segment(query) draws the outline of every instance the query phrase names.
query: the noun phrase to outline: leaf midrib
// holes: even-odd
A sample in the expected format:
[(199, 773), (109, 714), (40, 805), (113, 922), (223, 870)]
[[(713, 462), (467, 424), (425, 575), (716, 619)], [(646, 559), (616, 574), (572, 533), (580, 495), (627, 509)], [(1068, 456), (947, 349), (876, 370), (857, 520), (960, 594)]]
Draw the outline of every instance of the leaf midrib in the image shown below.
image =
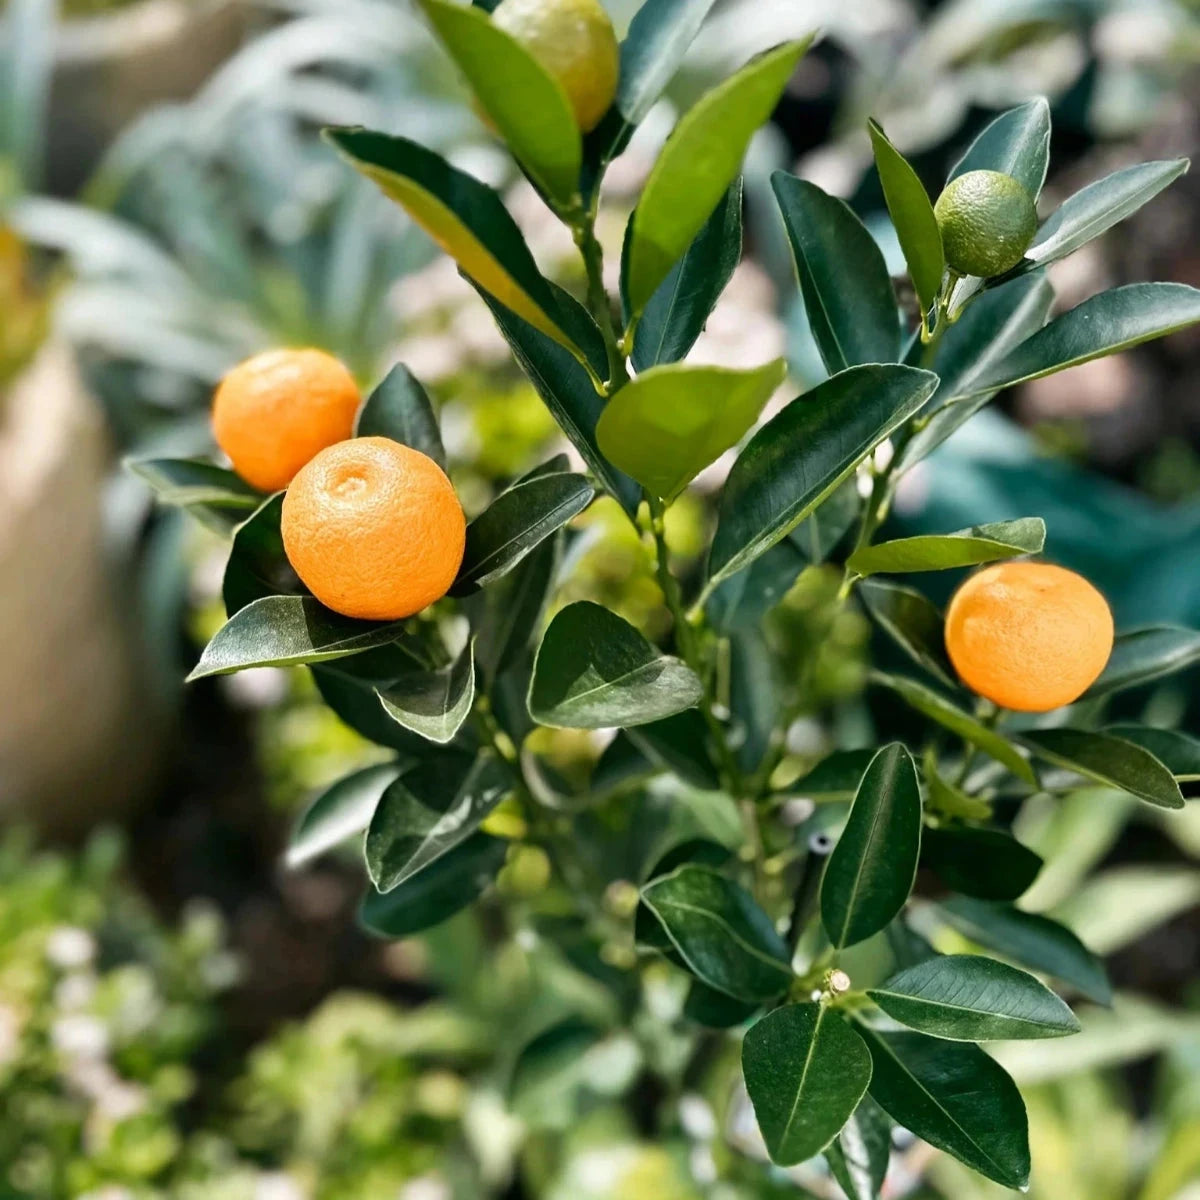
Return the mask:
[[(672, 908), (682, 912), (695, 914), (715, 924), (726, 932), (734, 942), (751, 956), (768, 965), (785, 977), (791, 974), (786, 964), (749, 943), (733, 928), (725, 918), (709, 910), (687, 902), (669, 898), (657, 899), (647, 895), (646, 901), (653, 909), (664, 908)], [(667, 933), (678, 950), (685, 958), (689, 957), (686, 951), (673, 935), (669, 927), (664, 925)]]

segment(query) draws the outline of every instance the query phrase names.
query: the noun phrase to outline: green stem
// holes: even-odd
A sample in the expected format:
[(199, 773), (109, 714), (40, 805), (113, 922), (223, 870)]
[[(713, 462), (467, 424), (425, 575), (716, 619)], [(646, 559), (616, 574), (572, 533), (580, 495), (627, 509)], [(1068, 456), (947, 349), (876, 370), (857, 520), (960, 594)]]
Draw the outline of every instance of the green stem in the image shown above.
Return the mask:
[(611, 395), (628, 381), (629, 377), (624, 356), (620, 348), (624, 331), (616, 327), (610, 302), (603, 280), (603, 252), (594, 230), (594, 213), (580, 213), (573, 225), (573, 233), (584, 263), (587, 281), (587, 305), (601, 332), (605, 345), (608, 361), (609, 378), (603, 383), (603, 394)]

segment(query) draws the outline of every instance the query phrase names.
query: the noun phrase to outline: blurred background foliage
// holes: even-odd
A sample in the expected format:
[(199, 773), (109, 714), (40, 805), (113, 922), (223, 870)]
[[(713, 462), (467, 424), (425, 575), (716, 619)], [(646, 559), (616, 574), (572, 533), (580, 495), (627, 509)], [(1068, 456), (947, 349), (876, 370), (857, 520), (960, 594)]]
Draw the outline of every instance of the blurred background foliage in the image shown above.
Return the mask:
[[(220, 540), (160, 512), (114, 467), (120, 454), (206, 452), (211, 386), (240, 357), (278, 343), (316, 343), (343, 357), (366, 384), (403, 359), (434, 391), (455, 479), (468, 511), (558, 445), (552, 422), (512, 362), (479, 301), (398, 210), (338, 164), (316, 134), (329, 121), (403, 131), (503, 189), (543, 268), (573, 287), (572, 251), (475, 116), (450, 65), (404, 0), (7, 0), (0, 29), (0, 461), (31, 457), (15, 417), (47, 393), (21, 385), (48, 355), (64, 356), (90, 410), (99, 405), (101, 466), (79, 502), (97, 511), (108, 573), (83, 594), (90, 612), (111, 599), (135, 717), (64, 799), (48, 771), (12, 772), (34, 749), (0, 743), (0, 951), (0, 1196), (102, 1200), (547, 1197), (551, 1200), (682, 1200), (837, 1194), (812, 1168), (767, 1176), (730, 1044), (716, 1036), (699, 1069), (683, 1062), (678, 981), (665, 970), (632, 971), (628, 880), (669, 821), (671, 795), (642, 786), (590, 737), (541, 731), (534, 740), (550, 789), (556, 772), (590, 775), (608, 797), (591, 816), (611, 935), (598, 957), (567, 936), (566, 909), (539, 851), (510, 855), (494, 895), (421, 937), (382, 943), (356, 929), (357, 868), (336, 855), (289, 877), (277, 863), (285, 828), (316, 788), (379, 753), (324, 707), (305, 675), (263, 671), (179, 691), (184, 665), (219, 621)], [(850, 200), (901, 272), (862, 127), (874, 112), (928, 180), (938, 179), (992, 113), (1042, 92), (1054, 106), (1052, 199), (1126, 162), (1195, 152), (1200, 139), (1200, 18), (1189, 0), (720, 0), (676, 84), (609, 177), (610, 244), (676, 111), (759, 48), (818, 26), (824, 33), (746, 164), (750, 250), (695, 353), (702, 360), (752, 365), (786, 349), (797, 386), (821, 375), (792, 283), (790, 259), (767, 187), (770, 171), (783, 165)], [(1118, 995), (1114, 1010), (1085, 1010), (1082, 1036), (1004, 1055), (1030, 1103), (1037, 1200), (1181, 1200), (1200, 1196), (1200, 807), (1163, 819), (1098, 791), (1024, 806), (1015, 831), (1048, 862), (1027, 906), (1063, 918), (1108, 959)], [(908, 476), (893, 519), (898, 530), (944, 529), (1038, 512), (1047, 518), (1050, 556), (1092, 576), (1113, 602), (1119, 623), (1200, 622), (1200, 339), (1187, 334), (1017, 389)], [(825, 634), (834, 581), (809, 570), (767, 622), (767, 646), (784, 670), (806, 644), (823, 639), (811, 710), (791, 730), (788, 750), (796, 775), (834, 746), (866, 745), (905, 719), (861, 694), (870, 630), (852, 613)], [(1066, 306), (1102, 286), (1150, 276), (1200, 284), (1200, 205), (1192, 176), (1102, 243), (1057, 268), (1055, 284)], [(563, 601), (596, 597), (652, 633), (667, 625), (644, 546), (600, 504), (572, 531)], [(995, 1189), (913, 1145), (890, 1179), (891, 1194), (985, 1200)], [(720, 465), (671, 514), (668, 540), (684, 569), (697, 560)], [(0, 519), (0, 569), (8, 580), (73, 570), (59, 542), (21, 548)], [(1128, 701), (1150, 723), (1197, 722), (1195, 675)], [(82, 427), (49, 409), (35, 437), (78, 468)], [(797, 800), (797, 837), (820, 837), (824, 810)], [(82, 739), (67, 719), (47, 755), (70, 759)], [(17, 631), (49, 642), (50, 663), (77, 626)], [(61, 494), (38, 475), (28, 485), (36, 507), (62, 505)], [(32, 687), (34, 676), (0, 692), (0, 723)], [(119, 703), (95, 675), (91, 704)], [(637, 4), (611, 0), (619, 29)], [(135, 777), (113, 764), (150, 759)]]

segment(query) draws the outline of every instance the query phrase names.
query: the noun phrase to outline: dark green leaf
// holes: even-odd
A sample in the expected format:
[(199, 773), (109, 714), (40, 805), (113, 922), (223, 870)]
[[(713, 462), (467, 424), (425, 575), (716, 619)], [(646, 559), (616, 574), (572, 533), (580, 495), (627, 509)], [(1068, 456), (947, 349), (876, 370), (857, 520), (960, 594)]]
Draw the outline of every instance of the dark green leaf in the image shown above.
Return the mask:
[(627, 285), (631, 316), (639, 316), (672, 268), (705, 224), (738, 174), (751, 136), (770, 116), (799, 60), (812, 38), (783, 44), (757, 57), (730, 78), (704, 95), (680, 120), (651, 171), (634, 214), (623, 272)]
[(892, 145), (879, 125), (873, 119), (868, 124), (875, 160), (888, 209), (907, 263), (912, 281), (923, 310), (927, 311), (933, 306), (941, 287), (945, 264), (941, 237), (928, 194), (910, 164)]
[(879, 573), (909, 573), (957, 568), (1000, 560), (1024, 554), (1041, 553), (1045, 539), (1045, 524), (1041, 518), (1025, 518), (1011, 521), (975, 526), (944, 535), (921, 535), (868, 546), (854, 552), (846, 562), (850, 570), (863, 577)]
[(878, 1200), (889, 1165), (891, 1146), (891, 1123), (879, 1107), (866, 1095), (837, 1139), (826, 1148), (825, 1155), (832, 1173), (849, 1200)]
[(859, 1034), (836, 1012), (815, 1002), (778, 1008), (753, 1025), (744, 1038), (742, 1048), (743, 1073), (756, 1118), (772, 1161), (786, 1167), (802, 1162), (823, 1151), (847, 1123), (865, 1093), (871, 1077), (871, 1056)]
[(1023, 1189), (1027, 1186), (1030, 1166), (1027, 1120), (1024, 1105), (1013, 1081), (999, 1065), (976, 1046), (941, 1041), (913, 1033), (887, 1034), (865, 1028), (862, 1032), (874, 1062), (869, 1094), (895, 1121), (934, 1146), (945, 1151), (987, 1177), (1009, 1188)]
[(585, 477), (578, 474), (565, 473), (542, 475), (518, 484), (500, 494), (486, 510), (468, 525), (463, 562), (451, 593), (461, 595), (490, 585), (511, 571), (542, 542), (584, 509), (594, 497), (594, 489)]
[(699, 980), (693, 980), (684, 1003), (683, 1012), (687, 1019), (711, 1029), (726, 1029), (741, 1025), (760, 1008), (759, 1002), (739, 1000), (705, 985)]
[(783, 993), (792, 979), (788, 951), (767, 915), (741, 887), (708, 868), (685, 864), (668, 875), (651, 881), (642, 890), (643, 902), (655, 916), (691, 972), (708, 986), (745, 1001), (766, 1001)]
[(937, 386), (937, 377), (931, 373), (896, 365), (855, 366), (833, 377), (791, 403), (755, 433), (734, 464), (723, 491), (709, 569), (715, 583), (744, 568), (789, 533), (847, 478), (873, 449), (919, 410)]
[(341, 779), (319, 794), (296, 824), (290, 838), (285, 860), (289, 869), (301, 866), (366, 829), (383, 792), (397, 778), (400, 768), (397, 763), (385, 763), (364, 768)]
[(973, 827), (952, 826), (926, 830), (923, 835), (921, 860), (952, 890), (986, 900), (1015, 900), (1031, 886), (1044, 864), (1039, 856), (1002, 830)]
[(440, 923), (475, 901), (489, 885), (504, 862), (508, 847), (506, 841), (477, 832), (391, 891), (382, 893), (372, 888), (365, 894), (359, 910), (359, 921), (369, 932), (388, 938), (406, 937)]
[(947, 686), (954, 687), (955, 674), (944, 647), (944, 623), (941, 613), (928, 598), (916, 590), (883, 580), (866, 580), (859, 586), (859, 594), (870, 616), (913, 660)]
[(583, 146), (579, 129), (564, 89), (526, 48), (481, 11), (437, 0), (418, 0), (422, 9), (474, 92), (482, 109), (491, 119), (512, 154), (544, 192), (566, 209), (578, 195)]
[(610, 462), (643, 485), (650, 492), (669, 501), (674, 499), (699, 472), (740, 441), (757, 419), (765, 403), (785, 379), (786, 365), (782, 358), (757, 369), (744, 371), (720, 367), (672, 363), (650, 368), (621, 389), (609, 401), (595, 428), (598, 444)]
[(1084, 696), (1089, 700), (1148, 683), (1200, 663), (1200, 632), (1171, 626), (1153, 626), (1118, 635), (1107, 667)]
[(587, 601), (568, 605), (554, 617), (538, 651), (529, 696), (529, 709), (537, 723), (562, 728), (604, 728), (646, 724), (693, 707), (701, 698), (702, 686), (693, 672), (679, 660), (662, 654), (628, 623), (602, 606)]
[(206, 506), (214, 508), (251, 511), (263, 503), (264, 496), (232, 471), (202, 459), (125, 459), (126, 469), (147, 483), (154, 491), (160, 503), (185, 507)]
[(283, 499), (283, 493), (278, 493), (265, 501), (260, 508), (235, 529), (222, 584), (222, 593), (226, 614), (230, 617), (253, 602), (266, 596), (285, 594), (305, 594), (305, 590), (288, 561), (283, 543), (280, 525)]
[(860, 942), (885, 927), (905, 904), (915, 879), (921, 838), (921, 797), (915, 765), (907, 750), (897, 742), (880, 750), (872, 759), (858, 789), (845, 827), (827, 863), (820, 890), (820, 905), (823, 925), (834, 947), (840, 948)]
[(630, 728), (626, 732), (631, 741), (651, 760), (676, 773), (680, 778), (702, 789), (715, 790), (720, 787), (720, 779), (707, 753), (707, 733), (705, 723), (697, 710), (690, 709), (660, 720)]
[(836, 751), (824, 758), (809, 772), (790, 786), (789, 791), (804, 797), (843, 798), (852, 799), (863, 780), (864, 775), (874, 756), (874, 751), (864, 750)]
[(787, 540), (797, 547), (809, 563), (815, 565), (825, 562), (858, 518), (863, 504), (853, 477), (847, 479), (820, 504), (817, 509), (790, 533)]
[(1170, 770), (1148, 751), (1133, 743), (1111, 735), (1076, 729), (1058, 728), (1025, 732), (1022, 740), (1039, 757), (1108, 786), (1116, 787), (1150, 803), (1169, 808), (1183, 808), (1184, 798)]
[(789, 237), (809, 323), (827, 369), (832, 375), (856, 364), (897, 362), (900, 349), (900, 328), (896, 300), (884, 258), (872, 236), (849, 206), (811, 183), (777, 171), (771, 179)]
[(1200, 290), (1176, 283), (1138, 283), (1105, 291), (1083, 302), (1025, 340), (972, 380), (967, 395), (990, 392), (1043, 376), (1123, 350), (1176, 331), (1200, 321)]
[(444, 472), (447, 468), (447, 461), (435, 412), (427, 393), (421, 384), (404, 364), (398, 362), (388, 373), (367, 398), (358, 416), (355, 433), (360, 437), (386, 437), (420, 451), (435, 461)]
[(713, 590), (707, 601), (707, 612), (714, 630), (726, 634), (738, 629), (753, 629), (759, 626), (763, 617), (783, 599), (807, 565), (804, 555), (790, 538), (785, 538), (752, 563), (749, 568), (726, 579)]
[(188, 680), (264, 666), (289, 666), (331, 660), (397, 641), (404, 635), (404, 622), (377, 623), (355, 620), (341, 616), (322, 606), (313, 598), (297, 596), (266, 596), (238, 611), (217, 633), (206, 647)]
[(314, 681), (323, 700), (342, 722), (372, 742), (398, 751), (407, 758), (418, 758), (428, 751), (428, 745), (424, 740), (400, 726), (386, 714), (374, 688), (421, 665), (395, 647), (382, 647), (386, 651), (397, 650), (395, 667), (383, 680), (362, 680), (339, 668), (371, 657), (378, 651), (369, 651), (353, 658), (339, 660), (331, 665), (316, 665), (311, 668)]
[(1102, 962), (1066, 927), (1046, 917), (1021, 911), (1008, 905), (991, 903), (961, 896), (939, 902), (940, 914), (958, 931), (975, 942), (1026, 966), (1052, 976), (1072, 986), (1099, 1004), (1108, 1005), (1112, 1003), (1112, 991)]
[(658, 364), (681, 361), (695, 343), (740, 260), (742, 248), (742, 187), (740, 177), (733, 184), (681, 259), (672, 269), (649, 301), (637, 325), (631, 358), (636, 369), (640, 372)]
[(1021, 779), (1035, 787), (1037, 780), (1030, 765), (1004, 736), (984, 725), (933, 690), (913, 680), (876, 673), (873, 677), (877, 683), (897, 693), (910, 706), (1002, 764)]
[(467, 839), (512, 786), (505, 766), (488, 753), (475, 758), (452, 750), (432, 754), (408, 770), (385, 790), (368, 828), (365, 847), (366, 862), (371, 879), (380, 892), (390, 892)]
[(435, 672), (414, 672), (400, 677), (376, 692), (387, 715), (405, 728), (434, 743), (443, 745), (452, 741), (471, 712), (475, 696), (474, 644), (470, 641), (452, 665)]
[(731, 711), (735, 757), (742, 770), (752, 772), (760, 766), (768, 750), (784, 712), (783, 690), (778, 657), (761, 629), (740, 628), (730, 633), (728, 655), (728, 704)]
[(458, 170), (436, 154), (407, 139), (355, 128), (327, 129), (326, 136), (356, 169), (373, 181), (405, 210), (480, 288), (548, 338), (578, 353), (560, 326), (555, 295), (539, 271), (516, 225), (493, 188)]
[(1051, 125), (1049, 105), (1043, 97), (1038, 98), (1002, 113), (985, 127), (950, 173), (949, 180), (974, 170), (997, 171), (1015, 177), (1036, 202), (1046, 177), (1049, 158)]
[(1200, 739), (1181, 731), (1134, 725), (1123, 724), (1109, 727), (1104, 732), (1120, 738), (1143, 748), (1165, 765), (1177, 779), (1189, 781), (1200, 781)]

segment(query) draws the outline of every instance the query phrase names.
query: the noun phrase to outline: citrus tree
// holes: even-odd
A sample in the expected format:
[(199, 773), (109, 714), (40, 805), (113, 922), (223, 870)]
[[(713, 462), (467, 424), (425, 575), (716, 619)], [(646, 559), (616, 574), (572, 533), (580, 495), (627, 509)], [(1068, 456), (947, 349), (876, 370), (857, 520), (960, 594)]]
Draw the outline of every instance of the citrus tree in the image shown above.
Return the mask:
[[(1183, 160), (1136, 165), (1083, 188), (1038, 226), (1035, 205), (1048, 167), (1049, 107), (1039, 99), (998, 116), (969, 147), (936, 204), (877, 122), (868, 129), (917, 307), (900, 303), (878, 247), (851, 208), (813, 184), (780, 172), (773, 181), (809, 320), (829, 377), (759, 421), (787, 374), (781, 360), (737, 371), (685, 361), (742, 253), (740, 166), (752, 134), (769, 118), (809, 41), (775, 46), (700, 99), (677, 124), (647, 178), (623, 239), (619, 298), (608, 295), (596, 222), (602, 178), (673, 75), (712, 0), (647, 0), (620, 46), (596, 0), (505, 0), (499, 7), (418, 0), (487, 119), (578, 246), (588, 285), (582, 302), (542, 275), (497, 192), (411, 140), (358, 128), (329, 129), (328, 142), (423, 227), (474, 286), (583, 465), (561, 454), (522, 476), (467, 523), (448, 483), (436, 413), (419, 381), (399, 364), (362, 401), (343, 372), (301, 350), (239, 367), (218, 394), (217, 433), (235, 469), (190, 459), (133, 464), (161, 496), (233, 535), (223, 592), (229, 620), (202, 652), (193, 680), (266, 665), (308, 667), (329, 706), (393, 756), (335, 783), (300, 820), (287, 857), (294, 866), (357, 838), (370, 879), (361, 919), (382, 936), (411, 935), (474, 903), (529, 846), (543, 852), (555, 901), (520, 914), (612, 993), (605, 1017), (549, 1031), (526, 1047), (527, 1077), (551, 1062), (584, 1062), (601, 1024), (643, 1029), (638, 978), (664, 959), (687, 985), (676, 1064), (644, 1046), (649, 1067), (679, 1079), (693, 1059), (740, 1035), (742, 1075), (769, 1158), (785, 1167), (821, 1155), (850, 1198), (879, 1195), (895, 1123), (1008, 1188), (1026, 1187), (1030, 1168), (1025, 1108), (1012, 1080), (979, 1042), (1070, 1035), (1079, 1021), (1055, 990), (1104, 1005), (1112, 996), (1102, 963), (1067, 928), (1016, 904), (1043, 864), (1008, 831), (1024, 798), (1104, 785), (1165, 809), (1184, 806), (1179, 780), (1200, 777), (1200, 742), (1181, 732), (1110, 721), (1107, 698), (1200, 660), (1200, 632), (1147, 627), (1116, 636), (1105, 600), (1078, 575), (1039, 561), (1046, 530), (1037, 516), (929, 536), (880, 540), (899, 480), (1001, 390), (1164, 335), (1200, 320), (1200, 292), (1174, 283), (1143, 283), (1104, 292), (1057, 316), (1046, 268), (1133, 212), (1187, 169)], [(861, 606), (910, 667), (869, 679), (907, 716), (908, 741), (834, 752), (797, 780), (784, 771), (788, 730), (813, 707), (821, 645), (846, 607)], [(604, 494), (649, 547), (672, 627), (662, 646), (601, 603), (555, 599), (570, 570), (573, 520)], [(734, 448), (700, 578), (678, 577), (668, 546), (666, 514), (702, 470)], [(803, 570), (820, 563), (838, 572), (837, 594), (798, 655), (778, 655), (768, 635), (774, 611)], [(615, 731), (585, 784), (572, 782), (535, 751), (540, 730)], [(943, 614), (900, 576), (982, 565)], [(938, 954), (928, 938), (950, 928), (976, 953)]]

